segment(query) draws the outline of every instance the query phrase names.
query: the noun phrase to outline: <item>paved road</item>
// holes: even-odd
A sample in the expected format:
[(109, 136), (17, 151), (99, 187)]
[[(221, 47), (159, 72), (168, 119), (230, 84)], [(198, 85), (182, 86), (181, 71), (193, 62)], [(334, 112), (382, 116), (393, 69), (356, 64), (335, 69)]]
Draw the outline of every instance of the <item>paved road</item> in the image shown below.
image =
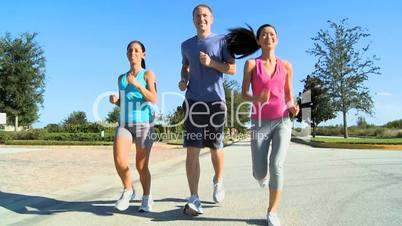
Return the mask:
[[(167, 161), (152, 164), (153, 178), (153, 195), (155, 200), (153, 213), (137, 213), (139, 200), (134, 201), (126, 212), (116, 212), (113, 208), (113, 204), (119, 193), (119, 182), (116, 175), (109, 174), (79, 185), (68, 188), (56, 193), (31, 194), (29, 191), (16, 193), (11, 190), (3, 190), (0, 194), (0, 225), (264, 225), (265, 211), (267, 203), (267, 190), (260, 189), (251, 176), (250, 154), (248, 142), (240, 142), (226, 148), (225, 184), (226, 188), (226, 199), (222, 205), (212, 204), (212, 186), (211, 181), (213, 173), (209, 155), (205, 150), (201, 160), (200, 196), (204, 203), (204, 215), (194, 218), (183, 215), (180, 208), (186, 203), (184, 199), (188, 192), (184, 168), (184, 156), (180, 156)], [(352, 226), (365, 225), (402, 225), (402, 151), (320, 149), (292, 143), (285, 167), (286, 176), (284, 197), (280, 210), (282, 225), (320, 225), (348, 225)], [(138, 180), (135, 186), (139, 192)]]

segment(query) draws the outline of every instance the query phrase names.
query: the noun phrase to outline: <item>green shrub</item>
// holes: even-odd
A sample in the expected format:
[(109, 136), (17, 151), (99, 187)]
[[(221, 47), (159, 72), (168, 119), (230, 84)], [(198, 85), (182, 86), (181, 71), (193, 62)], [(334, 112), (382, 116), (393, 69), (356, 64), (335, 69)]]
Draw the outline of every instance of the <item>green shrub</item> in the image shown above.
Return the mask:
[(375, 136), (375, 132), (378, 127), (374, 128), (368, 128), (370, 127), (365, 128), (351, 127), (349, 130), (349, 134), (350, 136), (361, 137), (366, 137)]
[(398, 131), (389, 129), (387, 128), (382, 127), (378, 127), (375, 131), (375, 136), (377, 137), (386, 138), (397, 137), (398, 133)]
[(56, 132), (61, 132), (63, 131), (63, 127), (58, 124), (49, 124), (45, 127), (43, 128), (47, 130), (47, 132), (53, 133)]
[(316, 130), (316, 135), (323, 136), (342, 136), (343, 134), (343, 129), (342, 127), (334, 126), (329, 126), (325, 127), (318, 127)]
[(87, 128), (88, 126), (87, 131), (88, 132), (95, 133), (99, 133), (101, 131), (105, 129), (105, 127), (100, 124), (96, 123), (88, 123)]
[(103, 139), (100, 135), (100, 133), (48, 133), (43, 138), (43, 140), (47, 140), (64, 141), (113, 141), (114, 137), (114, 134), (111, 134), (105, 133), (105, 137)]
[(106, 141), (63, 141), (45, 140), (10, 140), (5, 142), (6, 145), (112, 145), (113, 143), (114, 142)]
[(42, 129), (29, 129), (31, 130), (20, 131), (16, 132), (13, 139), (18, 140), (38, 140), (42, 139), (45, 135), (46, 134), (46, 130)]
[(0, 131), (0, 143), (5, 143), (5, 142), (13, 139), (13, 136), (11, 132)]
[(114, 134), (116, 129), (116, 127), (104, 127), (103, 130), (105, 133), (106, 134)]
[(402, 129), (402, 119), (398, 120), (396, 120), (389, 122), (384, 126), (388, 128), (393, 128)]
[(88, 132), (87, 131), (87, 125), (83, 124), (84, 125), (74, 124), (67, 124), (63, 125), (63, 132), (72, 133)]
[(83, 124), (64, 124), (62, 127), (62, 132), (75, 133), (98, 133), (103, 130), (105, 130), (105, 127), (97, 123), (93, 123), (90, 122)]

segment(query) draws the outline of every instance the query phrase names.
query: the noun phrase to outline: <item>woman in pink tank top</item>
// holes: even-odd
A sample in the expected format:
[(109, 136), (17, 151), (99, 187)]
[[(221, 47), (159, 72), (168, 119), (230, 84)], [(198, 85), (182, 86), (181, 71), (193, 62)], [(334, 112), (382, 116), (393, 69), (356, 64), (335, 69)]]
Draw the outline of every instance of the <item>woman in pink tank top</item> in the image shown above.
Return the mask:
[[(244, 75), (242, 85), (242, 96), (244, 100), (252, 102), (253, 106), (251, 117), (252, 122), (251, 151), (252, 155), (253, 175), (258, 181), (261, 187), (269, 187), (269, 202), (267, 212), (267, 221), (268, 225), (279, 226), (280, 224), (277, 212), (280, 200), (283, 190), (283, 166), (290, 142), (291, 132), (291, 122), (289, 118), (289, 114), (296, 115), (300, 108), (294, 104), (292, 89), (292, 67), (290, 63), (277, 57), (275, 53), (275, 49), (278, 43), (278, 39), (276, 30), (271, 24), (265, 24), (260, 26), (255, 36), (252, 28), (239, 28), (231, 29), (227, 37), (227, 41), (228, 47), (233, 56), (237, 55), (240, 58), (246, 57), (261, 48), (262, 53), (260, 57), (247, 60), (244, 67)], [(252, 93), (248, 93), (251, 85)], [(269, 150), (270, 144), (272, 144), (271, 150)]]

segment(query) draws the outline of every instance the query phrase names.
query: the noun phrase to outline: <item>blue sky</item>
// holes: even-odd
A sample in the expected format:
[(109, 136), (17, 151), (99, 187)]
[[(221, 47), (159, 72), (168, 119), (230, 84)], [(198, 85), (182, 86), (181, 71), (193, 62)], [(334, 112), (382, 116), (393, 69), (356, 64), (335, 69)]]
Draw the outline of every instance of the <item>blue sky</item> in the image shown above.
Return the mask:
[[(133, 39), (141, 40), (147, 49), (146, 58), (147, 67), (156, 73), (159, 94), (170, 92), (178, 92), (177, 85), (181, 64), (180, 43), (195, 34), (191, 13), (194, 6), (200, 3), (207, 3), (213, 8), (215, 20), (211, 30), (216, 33), (226, 33), (228, 28), (243, 26), (246, 22), (256, 29), (263, 23), (270, 23), (276, 26), (280, 40), (277, 50), (277, 55), (292, 62), (294, 70), (294, 94), (302, 90), (303, 85), (300, 81), (314, 70), (315, 59), (305, 51), (314, 46), (311, 37), (315, 36), (319, 30), (328, 28), (327, 19), (338, 22), (343, 18), (349, 18), (349, 25), (357, 25), (367, 28), (371, 36), (361, 43), (371, 43), (370, 55), (375, 54), (381, 58), (376, 64), (381, 67), (381, 75), (372, 75), (366, 84), (371, 91), (375, 105), (375, 113), (373, 117), (365, 116), (369, 123), (380, 124), (402, 118), (402, 92), (400, 86), (402, 82), (400, 65), (402, 61), (402, 32), (400, 23), (402, 19), (402, 3), (398, 1), (345, 0), (329, 1), (229, 1), (223, 0), (209, 1), (179, 0), (162, 1), (142, 0), (135, 1), (109, 0), (97, 1), (81, 0), (39, 1), (2, 0), (0, 4), (2, 13), (0, 15), (0, 35), (10, 32), (14, 37), (23, 32), (38, 32), (37, 41), (45, 49), (46, 65), (46, 86), (44, 106), (40, 111), (40, 119), (33, 127), (42, 127), (50, 123), (59, 123), (73, 111), (85, 111), (90, 121), (96, 120), (92, 109), (97, 97), (105, 93), (117, 90), (117, 76), (130, 68), (126, 56), (126, 45)], [(170, 113), (183, 100), (176, 95), (165, 95), (163, 107), (159, 97), (159, 107)], [(99, 103), (99, 116), (104, 119), (113, 107), (105, 97)], [(232, 77), (241, 83), (244, 60), (238, 60), (237, 65), (237, 74)], [(356, 111), (349, 113), (349, 124), (356, 124)], [(341, 124), (341, 118), (339, 117), (325, 124)]]

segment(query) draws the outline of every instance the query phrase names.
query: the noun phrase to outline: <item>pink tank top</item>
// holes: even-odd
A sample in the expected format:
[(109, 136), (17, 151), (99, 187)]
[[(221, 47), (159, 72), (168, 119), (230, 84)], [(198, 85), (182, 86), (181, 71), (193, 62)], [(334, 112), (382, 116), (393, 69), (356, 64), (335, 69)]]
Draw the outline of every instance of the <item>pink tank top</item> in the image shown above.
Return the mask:
[(287, 72), (282, 62), (278, 57), (276, 63), (276, 67), (271, 78), (267, 73), (262, 62), (261, 57), (255, 59), (256, 63), (255, 69), (253, 70), (251, 82), (253, 94), (255, 96), (260, 96), (262, 91), (267, 88), (270, 92), (270, 97), (268, 103), (253, 102), (253, 107), (251, 117), (254, 120), (262, 119), (265, 120), (273, 120), (281, 118), (288, 115), (287, 106), (285, 102), (285, 94), (284, 90), (287, 77)]

